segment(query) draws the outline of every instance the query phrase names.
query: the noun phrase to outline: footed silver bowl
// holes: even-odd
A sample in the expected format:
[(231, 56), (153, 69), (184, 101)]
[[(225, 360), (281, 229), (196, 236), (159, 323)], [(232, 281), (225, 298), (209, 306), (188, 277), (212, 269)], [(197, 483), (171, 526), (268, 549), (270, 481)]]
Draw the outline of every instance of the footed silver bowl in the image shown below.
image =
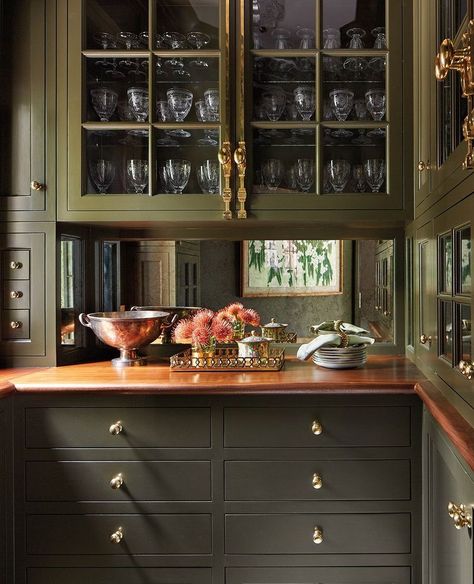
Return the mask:
[(168, 325), (167, 320), (170, 313), (159, 311), (136, 311), (114, 312), (81, 313), (78, 318), (82, 325), (91, 328), (97, 337), (106, 344), (120, 350), (120, 357), (112, 360), (112, 364), (117, 367), (146, 365), (145, 359), (137, 354), (137, 350), (149, 344), (159, 337), (164, 327)]
[(200, 307), (166, 306), (132, 306), (130, 311), (162, 311), (170, 314), (170, 318), (167, 323), (163, 326), (162, 332), (159, 339), (160, 344), (167, 344), (174, 343), (172, 336), (172, 328), (174, 323), (182, 319), (194, 316), (201, 308)]

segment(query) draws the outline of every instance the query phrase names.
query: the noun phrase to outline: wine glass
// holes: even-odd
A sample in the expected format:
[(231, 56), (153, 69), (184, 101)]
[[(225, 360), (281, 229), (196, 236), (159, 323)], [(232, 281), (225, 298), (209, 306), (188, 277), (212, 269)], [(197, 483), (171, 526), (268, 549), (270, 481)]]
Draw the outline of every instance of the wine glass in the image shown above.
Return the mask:
[(183, 34), (176, 32), (164, 32), (161, 36), (164, 42), (174, 50), (182, 49), (186, 49), (186, 38)]
[(313, 184), (314, 180), (314, 161), (311, 159), (298, 159), (296, 165), (296, 180), (300, 189), (304, 192), (309, 192)]
[(191, 162), (187, 160), (175, 159), (168, 159), (164, 164), (169, 186), (170, 186), (172, 193), (177, 194), (181, 194), (188, 184), (191, 168)]
[(149, 102), (148, 97), (148, 90), (144, 88), (136, 87), (132, 87), (127, 90), (127, 95), (130, 106), (134, 113), (138, 122), (145, 122), (148, 116)]
[(385, 34), (385, 28), (383, 27), (377, 27), (371, 30), (371, 34), (375, 37), (374, 48), (377, 49), (387, 49), (387, 42)]
[[(195, 49), (200, 50), (207, 46), (210, 42), (210, 36), (204, 33), (194, 31), (187, 34), (186, 38), (189, 45)], [(200, 57), (195, 60), (191, 61), (191, 65), (199, 67), (205, 68), (209, 66), (207, 62)]]
[(219, 193), (220, 179), (220, 166), (216, 160), (206, 160), (197, 167), (197, 176), (199, 185), (203, 193), (217, 194)]
[(162, 100), (158, 100), (156, 103), (156, 116), (159, 122), (168, 122), (172, 120), (172, 115), (170, 110), (168, 101)]
[(165, 165), (159, 165), (158, 168), (158, 175), (161, 188), (161, 192), (168, 194), (172, 193), (171, 187), (169, 181), (168, 173), (167, 173)]
[(189, 113), (191, 109), (193, 101), (193, 94), (190, 90), (176, 88), (172, 88), (167, 91), (167, 96), (169, 108), (176, 122), (183, 122)]
[(105, 32), (100, 32), (95, 34), (93, 38), (101, 48), (105, 50), (110, 49), (116, 48), (115, 38), (112, 34)]
[(274, 44), (274, 48), (279, 50), (290, 49), (291, 47), (290, 42), (291, 34), (289, 30), (285, 28), (279, 27), (280, 28), (275, 28), (272, 34)]
[(330, 160), (327, 164), (328, 179), (333, 188), (335, 192), (343, 192), (350, 177), (351, 171), (351, 166), (349, 162), (345, 160), (341, 159)]
[(286, 173), (286, 181), (288, 189), (294, 191), (298, 189), (297, 171), (296, 164), (292, 164)]
[(375, 90), (375, 89), (366, 92), (365, 96), (367, 108), (372, 117), (375, 121), (379, 121), (383, 119), (386, 109), (386, 100), (385, 91), (381, 90)]
[(133, 48), (138, 48), (139, 46), (138, 36), (134, 33), (125, 31), (121, 31), (117, 33), (117, 39), (120, 44), (124, 45), (127, 50), (131, 50)]
[[(347, 36), (351, 39), (349, 45), (349, 49), (363, 49), (363, 43), (362, 39), (367, 35), (364, 29), (358, 28), (352, 28), (347, 31)], [(361, 73), (367, 68), (368, 64), (366, 60), (360, 57), (350, 57), (344, 61), (344, 68), (357, 73)]]
[(315, 109), (315, 91), (313, 87), (309, 86), (299, 86), (294, 91), (294, 98), (296, 107), (299, 113), (304, 121), (310, 121), (314, 113)]
[(127, 177), (130, 183), (135, 190), (135, 194), (143, 194), (144, 191), (148, 183), (148, 160), (132, 159), (127, 160)]
[(296, 36), (300, 39), (300, 43), (299, 48), (302, 49), (310, 49), (314, 48), (314, 44), (315, 34), (313, 29), (307, 28), (299, 28), (296, 33)]
[(209, 121), (215, 122), (219, 122), (220, 101), (219, 90), (211, 88), (212, 89), (207, 89), (204, 93), (204, 100), (208, 108), (209, 112)]
[(344, 89), (334, 89), (329, 94), (330, 102), (337, 120), (340, 121), (345, 121), (351, 112), (353, 105), (354, 92)]
[(385, 179), (385, 161), (382, 159), (369, 159), (364, 162), (364, 172), (366, 181), (373, 193), (379, 192), (380, 189)]
[(281, 183), (284, 171), (284, 167), (282, 161), (278, 159), (267, 159), (262, 164), (262, 174), (264, 182), (267, 188), (271, 191), (277, 190)]
[[(200, 100), (195, 103), (196, 116), (199, 122), (205, 123), (211, 121), (211, 115), (207, 106), (204, 100)], [(198, 141), (199, 144), (204, 145), (217, 145), (217, 141), (213, 137), (214, 131), (213, 129), (209, 129), (204, 131), (204, 138), (200, 138)]]
[(98, 87), (100, 88), (92, 89), (90, 93), (93, 107), (101, 122), (108, 122), (115, 111), (118, 101), (118, 95), (115, 91), (105, 87)]
[(263, 93), (262, 98), (262, 103), (265, 110), (267, 116), (269, 120), (273, 122), (278, 121), (281, 117), (285, 108), (286, 104), (286, 95), (281, 88), (276, 88), (272, 90)]
[(366, 182), (364, 168), (363, 164), (355, 164), (352, 169), (352, 175), (355, 182), (356, 190), (358, 192), (365, 192)]
[(115, 177), (115, 167), (113, 162), (101, 159), (90, 162), (90, 172), (91, 178), (100, 194), (105, 194), (113, 181)]
[(328, 28), (323, 30), (323, 49), (337, 49), (341, 48), (340, 34), (340, 30), (335, 28)]

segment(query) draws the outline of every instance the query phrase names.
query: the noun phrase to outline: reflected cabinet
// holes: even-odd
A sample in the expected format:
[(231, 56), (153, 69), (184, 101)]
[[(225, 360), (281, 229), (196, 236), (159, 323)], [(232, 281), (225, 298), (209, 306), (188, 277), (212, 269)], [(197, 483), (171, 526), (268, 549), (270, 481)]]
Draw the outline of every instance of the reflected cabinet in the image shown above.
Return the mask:
[(402, 87), (403, 25), (401, 0), (149, 0), (137, 3), (120, 0), (68, 0), (58, 5), (59, 87), (59, 186), (62, 193), (58, 205), (60, 219), (132, 220), (246, 218), (269, 211), (354, 210), (400, 210), (404, 209), (403, 160), (403, 96)]

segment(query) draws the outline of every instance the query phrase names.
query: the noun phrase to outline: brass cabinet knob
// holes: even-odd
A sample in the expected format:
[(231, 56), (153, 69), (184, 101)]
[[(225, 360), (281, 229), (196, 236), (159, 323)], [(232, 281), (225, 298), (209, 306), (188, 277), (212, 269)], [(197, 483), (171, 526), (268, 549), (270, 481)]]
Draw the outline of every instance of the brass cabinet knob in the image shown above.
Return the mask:
[(323, 431), (322, 425), (321, 424), (318, 420), (314, 420), (312, 423), (311, 429), (313, 434), (316, 435), (321, 435)]
[(118, 527), (116, 531), (110, 535), (110, 539), (111, 543), (118, 544), (123, 540), (124, 536), (124, 530), (122, 527)]
[(391, 316), (391, 312), (386, 310), (383, 313), (384, 316), (389, 317)]
[(21, 262), (11, 261), (9, 265), (10, 269), (15, 270), (21, 269), (23, 266), (23, 264)]
[(32, 181), (30, 187), (31, 185), (31, 189), (35, 191), (42, 191), (46, 189), (46, 186), (43, 184), (37, 181)]
[(429, 344), (431, 344), (432, 340), (432, 337), (424, 334), (421, 334), (420, 337), (420, 343), (424, 345), (428, 343)]
[(23, 325), (24, 324), (20, 321), (11, 321), (10, 324), (10, 328), (15, 330), (21, 328)]
[(323, 485), (322, 477), (318, 473), (314, 473), (313, 476), (312, 481), (312, 485), (314, 489), (321, 489)]
[(419, 161), (417, 167), (419, 172), (422, 172), (427, 171), (431, 169), (431, 166), (429, 162)]
[(317, 526), (315, 526), (313, 533), (313, 542), (318, 545), (322, 543), (323, 541), (323, 531), (321, 527)]
[(9, 296), (12, 299), (18, 299), (22, 297), (23, 296), (23, 292), (19, 291), (10, 291)]
[(460, 360), (458, 367), (463, 375), (468, 379), (471, 380), (474, 374), (474, 362), (470, 362), (462, 360), (461, 362)]
[(110, 434), (115, 435), (119, 435), (123, 430), (123, 426), (121, 421), (119, 420), (118, 420), (110, 426), (109, 431)]
[(449, 502), (447, 507), (449, 516), (453, 519), (454, 527), (459, 530), (466, 527), (471, 530), (472, 524), (472, 518), (465, 505), (462, 504), (458, 505), (453, 502)]
[(123, 485), (124, 483), (124, 479), (122, 473), (120, 473), (111, 479), (110, 483), (110, 487), (115, 490), (116, 490), (120, 489)]

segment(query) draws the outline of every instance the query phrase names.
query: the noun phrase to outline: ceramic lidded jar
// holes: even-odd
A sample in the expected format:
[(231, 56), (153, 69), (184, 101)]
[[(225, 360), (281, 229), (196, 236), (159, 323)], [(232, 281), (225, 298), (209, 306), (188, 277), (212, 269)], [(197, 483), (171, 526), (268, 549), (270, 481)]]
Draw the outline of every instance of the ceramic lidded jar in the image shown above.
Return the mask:
[(275, 341), (278, 341), (283, 338), (285, 329), (287, 328), (288, 324), (286, 324), (275, 322), (275, 318), (272, 318), (270, 323), (261, 326), (261, 330), (262, 336)]
[(262, 358), (269, 359), (269, 348), (271, 339), (261, 336), (257, 336), (255, 331), (252, 331), (249, 336), (237, 342), (238, 346), (238, 356), (241, 358), (255, 358), (262, 359)]

